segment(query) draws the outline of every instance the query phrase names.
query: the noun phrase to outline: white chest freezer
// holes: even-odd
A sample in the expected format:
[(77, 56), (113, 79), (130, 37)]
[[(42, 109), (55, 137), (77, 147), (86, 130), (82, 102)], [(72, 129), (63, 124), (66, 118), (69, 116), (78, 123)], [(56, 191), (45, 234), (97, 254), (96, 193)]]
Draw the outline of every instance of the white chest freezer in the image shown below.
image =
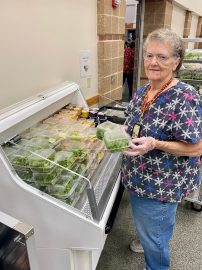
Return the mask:
[[(13, 141), (11, 149), (17, 151), (21, 151), (24, 146), (19, 150), (20, 146), (14, 140), (34, 127), (42, 126), (45, 130), (45, 125), (53, 123), (50, 120), (54, 119), (54, 123), (58, 126), (60, 121), (55, 116), (64, 113), (64, 109), (70, 103), (88, 107), (81, 93), (77, 84), (66, 82), (53, 89), (48, 90), (26, 100), (0, 111), (0, 138), (1, 142), (0, 155), (0, 210), (13, 217), (27, 224), (33, 226), (35, 232), (36, 250), (39, 267), (40, 270), (95, 270), (97, 263), (105, 242), (112, 218), (111, 217), (116, 211), (116, 207), (119, 203), (123, 190), (120, 184), (119, 173), (121, 161), (121, 157), (119, 153), (109, 153), (105, 152), (100, 162), (92, 174), (82, 175), (80, 172), (69, 169), (62, 163), (57, 162), (31, 148), (26, 148), (28, 155), (23, 161), (27, 164), (30, 160), (36, 162), (37, 158), (44, 161), (43, 166), (50, 165), (60, 169), (60, 172), (67, 168), (67, 175), (71, 174), (76, 175), (77, 181), (82, 188), (79, 191), (73, 190), (76, 195), (76, 200), (62, 200), (52, 193), (37, 187), (36, 183), (25, 181), (21, 178), (11, 160), (16, 155), (16, 151), (9, 154), (5, 150)], [(96, 157), (100, 155), (98, 149), (96, 155), (91, 161), (92, 167), (96, 162)], [(58, 154), (58, 149), (51, 146), (51, 152)], [(44, 174), (32, 172), (35, 178)], [(66, 125), (62, 122), (67, 130), (72, 128), (71, 124)], [(50, 182), (49, 189), (54, 189), (54, 182)], [(51, 172), (49, 176), (52, 176), (51, 168), (47, 167)], [(82, 158), (79, 156), (76, 162)], [(35, 159), (31, 159), (34, 155)], [(68, 144), (68, 137), (66, 141)]]

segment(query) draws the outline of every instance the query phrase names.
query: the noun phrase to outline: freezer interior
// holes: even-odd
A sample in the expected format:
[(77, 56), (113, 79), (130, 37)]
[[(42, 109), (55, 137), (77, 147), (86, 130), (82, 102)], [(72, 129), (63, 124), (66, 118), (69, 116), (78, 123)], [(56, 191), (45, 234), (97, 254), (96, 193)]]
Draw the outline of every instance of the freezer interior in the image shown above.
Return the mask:
[(79, 269), (86, 261), (86, 266), (82, 266), (83, 269), (95, 269), (98, 260), (106, 238), (105, 228), (120, 186), (119, 174), (121, 161), (121, 153), (107, 151), (103, 141), (96, 138), (96, 130), (93, 119), (87, 118), (85, 112), (88, 111), (88, 107), (77, 84), (66, 82), (53, 89), (48, 90), (15, 105), (0, 111), (0, 164), (2, 175), (0, 193), (1, 210), (33, 226), (36, 232), (36, 242), (38, 253), (40, 269), (56, 269), (56, 264), (60, 261), (60, 269)]

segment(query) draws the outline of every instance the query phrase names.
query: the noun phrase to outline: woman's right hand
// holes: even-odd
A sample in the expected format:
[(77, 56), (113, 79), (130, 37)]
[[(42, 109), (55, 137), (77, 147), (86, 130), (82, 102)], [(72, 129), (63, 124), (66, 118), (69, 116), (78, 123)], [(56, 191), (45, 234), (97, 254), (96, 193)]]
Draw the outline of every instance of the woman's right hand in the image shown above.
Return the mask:
[(155, 148), (156, 144), (156, 140), (152, 137), (139, 137), (141, 138), (136, 138), (132, 139), (130, 143), (130, 147), (125, 151), (123, 151), (123, 154), (130, 156), (134, 156), (143, 155), (149, 151), (153, 150)]

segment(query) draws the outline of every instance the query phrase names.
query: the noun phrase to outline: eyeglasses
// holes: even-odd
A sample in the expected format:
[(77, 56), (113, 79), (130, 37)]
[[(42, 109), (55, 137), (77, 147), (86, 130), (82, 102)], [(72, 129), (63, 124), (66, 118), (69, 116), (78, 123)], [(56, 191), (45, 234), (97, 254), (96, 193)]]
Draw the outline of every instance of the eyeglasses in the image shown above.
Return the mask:
[(152, 61), (155, 56), (156, 61), (158, 62), (162, 62), (162, 63), (167, 61), (170, 57), (162, 54), (156, 54), (156, 55), (149, 53), (145, 53), (144, 55), (144, 59), (148, 61)]

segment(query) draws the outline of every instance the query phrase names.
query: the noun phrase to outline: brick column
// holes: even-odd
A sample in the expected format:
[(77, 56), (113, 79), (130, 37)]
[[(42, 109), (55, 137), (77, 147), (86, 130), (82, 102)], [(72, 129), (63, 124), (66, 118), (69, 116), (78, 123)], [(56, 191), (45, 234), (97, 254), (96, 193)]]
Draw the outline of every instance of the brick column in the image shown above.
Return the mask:
[(104, 96), (105, 98), (100, 98), (100, 102), (105, 104), (110, 101), (106, 99), (107, 98), (120, 100), (122, 99), (122, 94), (123, 66), (124, 46), (125, 24), (125, 0), (122, 0), (120, 6), (114, 9), (112, 6), (112, 0), (97, 0), (97, 15), (98, 23), (97, 21), (98, 43), (98, 94)]
[[(197, 29), (196, 33), (196, 37), (198, 38), (202, 38), (202, 17), (198, 17)], [(202, 49), (202, 43), (195, 43), (194, 48), (197, 49)]]
[[(183, 37), (186, 38), (188, 38), (190, 33), (191, 27), (192, 16), (192, 12), (187, 10), (186, 11), (185, 17), (184, 28)], [(188, 48), (188, 43), (185, 43), (185, 48)]]
[[(145, 6), (144, 27), (144, 32), (143, 34), (144, 38), (152, 31), (159, 28), (163, 28), (166, 27), (170, 28), (171, 24), (173, 7), (172, 0), (145, 0)], [(141, 85), (145, 83), (147, 79), (145, 74), (143, 65), (142, 64), (141, 79)]]
[(144, 36), (146, 36), (152, 31), (156, 29), (164, 27), (169, 27), (169, 29), (171, 25), (172, 13), (173, 8), (172, 1), (168, 0), (145, 0), (145, 9), (144, 28)]

